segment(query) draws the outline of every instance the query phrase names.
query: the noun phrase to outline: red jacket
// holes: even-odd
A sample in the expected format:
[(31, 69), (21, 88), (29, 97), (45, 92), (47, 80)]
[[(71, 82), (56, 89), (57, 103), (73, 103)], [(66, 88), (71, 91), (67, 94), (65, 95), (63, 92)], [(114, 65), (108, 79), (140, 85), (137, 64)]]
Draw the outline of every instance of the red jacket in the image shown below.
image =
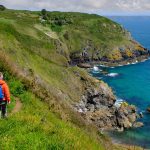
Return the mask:
[(8, 100), (6, 101), (10, 102), (10, 95), (9, 88), (5, 81), (4, 80), (0, 80), (0, 84), (2, 87), (3, 92), (4, 96), (4, 99), (2, 100)]

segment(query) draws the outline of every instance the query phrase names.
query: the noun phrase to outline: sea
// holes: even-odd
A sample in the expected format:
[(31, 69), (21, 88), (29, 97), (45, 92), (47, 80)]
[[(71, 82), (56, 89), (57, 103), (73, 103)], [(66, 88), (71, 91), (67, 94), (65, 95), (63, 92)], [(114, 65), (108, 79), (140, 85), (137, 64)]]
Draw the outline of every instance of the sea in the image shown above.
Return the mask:
[[(118, 143), (123, 144), (135, 145), (140, 146), (146, 149), (150, 149), (150, 114), (146, 110), (150, 105), (150, 59), (149, 59), (142, 62), (136, 62), (132, 64), (129, 64), (125, 66), (120, 66), (112, 68), (101, 66), (97, 66), (100, 71), (101, 69), (108, 71), (108, 75), (104, 75), (99, 71), (96, 70), (97, 71), (92, 70), (91, 74), (96, 78), (104, 80), (113, 90), (119, 102), (120, 101), (126, 101), (130, 104), (136, 105), (138, 113), (142, 112), (142, 113), (144, 117), (138, 120), (144, 123), (144, 126), (139, 128), (134, 128), (126, 130), (123, 132), (113, 132), (109, 133), (113, 140)], [(148, 16), (116, 16), (118, 17), (114, 16), (113, 17), (109, 17), (110, 19), (119, 23), (120, 24), (129, 31), (134, 39), (140, 43), (146, 48), (150, 50), (150, 17)]]

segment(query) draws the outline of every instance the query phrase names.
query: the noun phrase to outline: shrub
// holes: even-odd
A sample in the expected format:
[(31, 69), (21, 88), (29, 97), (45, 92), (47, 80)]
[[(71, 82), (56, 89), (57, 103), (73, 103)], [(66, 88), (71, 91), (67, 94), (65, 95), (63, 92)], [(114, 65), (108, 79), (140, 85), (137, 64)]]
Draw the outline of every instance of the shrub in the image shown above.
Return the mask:
[(128, 57), (132, 57), (133, 55), (134, 54), (130, 51), (132, 50), (126, 49), (125, 51), (125, 55)]
[(41, 12), (41, 13), (44, 17), (47, 13), (46, 9), (42, 9)]
[(0, 6), (0, 11), (3, 11), (7, 8), (5, 6), (1, 5)]
[(107, 56), (108, 60), (113, 61), (117, 61), (122, 59), (122, 56), (119, 50), (117, 48), (115, 51), (114, 49), (111, 53), (107, 54), (109, 55)]
[(58, 32), (58, 33), (62, 31), (62, 27), (58, 25), (53, 24), (52, 23), (51, 28), (54, 32)]
[(46, 9), (42, 9), (41, 11), (42, 17), (44, 20), (48, 20), (47, 12)]

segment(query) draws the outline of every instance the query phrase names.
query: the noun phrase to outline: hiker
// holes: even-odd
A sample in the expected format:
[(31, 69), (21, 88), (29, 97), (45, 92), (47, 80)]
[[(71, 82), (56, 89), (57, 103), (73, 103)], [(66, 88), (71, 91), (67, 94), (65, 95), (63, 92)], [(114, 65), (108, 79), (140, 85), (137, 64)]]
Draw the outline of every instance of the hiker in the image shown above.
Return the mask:
[(0, 72), (0, 104), (1, 116), (2, 118), (6, 118), (7, 116), (7, 103), (10, 103), (10, 95), (9, 88), (7, 84), (3, 79), (3, 74), (4, 73)]

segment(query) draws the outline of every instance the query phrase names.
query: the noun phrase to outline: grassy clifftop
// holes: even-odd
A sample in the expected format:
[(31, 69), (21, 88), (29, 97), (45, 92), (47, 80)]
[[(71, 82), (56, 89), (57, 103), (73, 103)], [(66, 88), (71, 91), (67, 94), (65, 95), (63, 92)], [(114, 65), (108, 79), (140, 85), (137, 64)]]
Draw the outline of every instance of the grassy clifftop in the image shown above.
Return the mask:
[(115, 22), (107, 18), (94, 14), (72, 13), (66, 12), (68, 13), (56, 12), (46, 12), (42, 13), (40, 18), (43, 25), (48, 28), (52, 28), (50, 29), (58, 34), (57, 35), (52, 37), (59, 39), (62, 43), (59, 45), (57, 42), (56, 46), (60, 45), (57, 47), (59, 51), (61, 44), (61, 54), (63, 48), (68, 51), (65, 51), (65, 55), (66, 53), (71, 57), (72, 61), (73, 59), (77, 59), (83, 61), (91, 61), (95, 60), (99, 61), (103, 60), (108, 61), (116, 61), (123, 60), (127, 58), (132, 58), (137, 56), (140, 55), (145, 52), (145, 49), (138, 43), (133, 40), (129, 32), (125, 30), (122, 26)]
[[(82, 95), (85, 88), (82, 77), (86, 78), (91, 82), (91, 86), (94, 86), (100, 84), (92, 78), (88, 76), (86, 72), (76, 67), (70, 67), (68, 63), (70, 60), (70, 56), (76, 55), (77, 56), (81, 54), (85, 49), (89, 49), (89, 53), (92, 55), (97, 46), (101, 56), (103, 56), (109, 52), (108, 47), (117, 47), (120, 45), (130, 42), (126, 33), (119, 25), (103, 17), (92, 15), (76, 13), (69, 13), (51, 12), (46, 15), (46, 21), (41, 18), (40, 12), (19, 11), (13, 10), (5, 10), (0, 13), (0, 69), (5, 73), (5, 77), (10, 86), (13, 101), (17, 97), (21, 100), (23, 107), (21, 111), (8, 118), (8, 120), (2, 120), (0, 124), (1, 141), (0, 144), (4, 149), (69, 149), (112, 149), (113, 147), (111, 143), (104, 137), (99, 135), (94, 127), (89, 128), (89, 127), (79, 114), (75, 112), (70, 108), (70, 104), (80, 101)], [(10, 111), (14, 104), (14, 101), (10, 106)]]

